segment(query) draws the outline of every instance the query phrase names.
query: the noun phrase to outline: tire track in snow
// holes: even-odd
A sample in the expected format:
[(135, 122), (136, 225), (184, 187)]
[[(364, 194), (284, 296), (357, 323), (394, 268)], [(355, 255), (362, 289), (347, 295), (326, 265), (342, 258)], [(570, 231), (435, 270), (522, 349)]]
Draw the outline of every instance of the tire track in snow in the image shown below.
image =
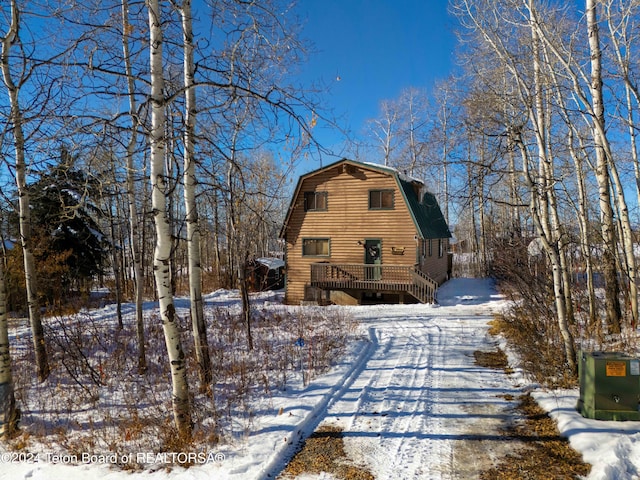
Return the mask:
[(487, 337), (488, 323), (492, 316), (492, 297), (485, 295), (461, 307), (455, 296), (446, 299), (441, 306), (399, 306), (395, 308), (358, 308), (355, 312), (369, 332), (372, 342), (362, 363), (355, 368), (341, 387), (335, 388), (333, 396), (319, 412), (314, 425), (333, 424), (341, 428), (347, 454), (353, 463), (368, 468), (380, 480), (446, 480), (474, 478), (500, 453), (513, 446), (503, 438), (499, 429), (508, 419), (513, 403), (505, 399), (519, 393), (504, 373), (484, 369), (474, 364), (474, 350), (495, 350), (495, 342)]
[(407, 395), (398, 401), (398, 410), (401, 414), (395, 424), (389, 427), (400, 435), (395, 440), (398, 444), (397, 452), (390, 460), (389, 467), (386, 473), (387, 478), (407, 479), (422, 478), (441, 478), (440, 469), (433, 465), (433, 460), (449, 456), (442, 442), (429, 436), (429, 432), (433, 431), (438, 419), (433, 416), (434, 408), (438, 401), (438, 382), (439, 376), (434, 373), (438, 367), (442, 356), (443, 340), (439, 327), (431, 322), (420, 322), (419, 329), (412, 325), (408, 329), (413, 340), (413, 351), (409, 352), (407, 368), (412, 374), (404, 379), (404, 385), (408, 386)]
[[(377, 329), (378, 349), (373, 353), (350, 391), (344, 398), (336, 400), (334, 408), (328, 410), (327, 422), (337, 422), (344, 430), (345, 442), (356, 462), (370, 465), (384, 478), (394, 479), (441, 478), (440, 468), (432, 468), (427, 465), (435, 459), (439, 463), (444, 456), (446, 465), (451, 452), (438, 440), (430, 437), (428, 432), (434, 429), (433, 406), (437, 400), (434, 386), (435, 370), (441, 362), (444, 343), (439, 327), (430, 321), (400, 320), (379, 321)], [(347, 413), (349, 418), (339, 418)], [(345, 402), (353, 404), (348, 407)]]
[(407, 311), (411, 316), (401, 314), (369, 321), (369, 328), (375, 331), (377, 346), (346, 392), (333, 402), (323, 423), (336, 423), (342, 428), (346, 449), (355, 464), (368, 467), (381, 480), (447, 480), (473, 477), (489, 464), (496, 454), (508, 447), (499, 429), (508, 420), (510, 404), (505, 398), (517, 394), (507, 376), (475, 365), (473, 354), (474, 350), (491, 350), (496, 347), (486, 334), (490, 312), (457, 311), (441, 309), (421, 312)]
[(277, 449), (267, 463), (263, 466), (262, 471), (258, 478), (264, 480), (275, 478), (278, 472), (281, 472), (294, 455), (299, 446), (300, 442), (307, 438), (318, 426), (326, 416), (329, 408), (342, 398), (360, 376), (368, 361), (378, 348), (378, 341), (376, 337), (374, 328), (369, 328), (370, 343), (363, 348), (353, 366), (346, 371), (339, 383), (334, 386), (312, 410), (298, 426), (290, 437), (288, 447)]

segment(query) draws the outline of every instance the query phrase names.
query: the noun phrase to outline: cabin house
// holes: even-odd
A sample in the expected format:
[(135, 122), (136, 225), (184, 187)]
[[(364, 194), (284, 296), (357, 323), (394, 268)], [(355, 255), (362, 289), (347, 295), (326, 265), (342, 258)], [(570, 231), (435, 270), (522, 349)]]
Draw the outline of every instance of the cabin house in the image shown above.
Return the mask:
[(353, 304), (374, 302), (378, 303), (435, 302), (437, 287), (450, 276), (451, 265), (448, 247), (451, 234), (434, 195), (428, 192), (421, 181), (408, 177), (389, 167), (344, 159), (301, 176), (296, 187), (280, 236), (286, 244), (286, 273), (285, 302), (293, 304), (309, 301), (324, 303)]

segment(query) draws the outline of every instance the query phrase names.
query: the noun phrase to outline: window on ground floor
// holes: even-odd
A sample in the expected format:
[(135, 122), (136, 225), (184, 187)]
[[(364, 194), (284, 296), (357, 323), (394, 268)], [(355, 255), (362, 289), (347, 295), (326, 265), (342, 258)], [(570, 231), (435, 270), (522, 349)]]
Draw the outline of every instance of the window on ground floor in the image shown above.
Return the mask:
[(328, 257), (330, 250), (330, 238), (307, 238), (303, 239), (302, 250), (302, 256), (319, 256)]

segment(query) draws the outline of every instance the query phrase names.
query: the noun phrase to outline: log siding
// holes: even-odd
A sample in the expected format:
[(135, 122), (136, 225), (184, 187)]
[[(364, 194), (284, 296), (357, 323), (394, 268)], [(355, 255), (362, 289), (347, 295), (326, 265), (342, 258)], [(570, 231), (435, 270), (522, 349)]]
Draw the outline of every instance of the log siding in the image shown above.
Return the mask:
[[(443, 258), (437, 256), (436, 243), (432, 257), (422, 257), (420, 250), (422, 239), (405, 198), (406, 193), (402, 189), (397, 177), (392, 171), (350, 161), (345, 160), (303, 176), (298, 183), (281, 235), (286, 240), (286, 303), (297, 304), (304, 300), (305, 292), (311, 284), (312, 265), (322, 261), (332, 264), (366, 264), (364, 245), (367, 240), (379, 239), (381, 244), (380, 260), (382, 265), (417, 268), (440, 283), (446, 278), (447, 262), (446, 254)], [(303, 239), (328, 239), (330, 248), (327, 256), (303, 256)], [(393, 191), (393, 208), (370, 208), (370, 191)], [(309, 210), (305, 208), (305, 196), (306, 192), (321, 192), (326, 195), (326, 210)]]

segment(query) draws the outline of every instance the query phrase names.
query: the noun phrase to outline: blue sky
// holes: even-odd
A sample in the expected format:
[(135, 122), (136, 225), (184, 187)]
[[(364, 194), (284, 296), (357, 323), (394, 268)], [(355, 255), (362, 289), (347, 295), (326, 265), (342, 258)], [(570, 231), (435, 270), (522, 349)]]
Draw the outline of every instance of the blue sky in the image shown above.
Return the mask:
[[(304, 69), (304, 79), (321, 79), (332, 86), (331, 92), (326, 95), (327, 105), (341, 119), (340, 123), (351, 130), (354, 137), (361, 134), (365, 120), (377, 116), (381, 100), (397, 98), (404, 88), (413, 87), (432, 89), (435, 80), (447, 78), (453, 66), (453, 51), (456, 43), (453, 31), (455, 20), (447, 14), (447, 0), (299, 0), (297, 9), (306, 22), (301, 35), (312, 43), (315, 50)], [(321, 141), (334, 142), (338, 137), (325, 132), (318, 132)]]

